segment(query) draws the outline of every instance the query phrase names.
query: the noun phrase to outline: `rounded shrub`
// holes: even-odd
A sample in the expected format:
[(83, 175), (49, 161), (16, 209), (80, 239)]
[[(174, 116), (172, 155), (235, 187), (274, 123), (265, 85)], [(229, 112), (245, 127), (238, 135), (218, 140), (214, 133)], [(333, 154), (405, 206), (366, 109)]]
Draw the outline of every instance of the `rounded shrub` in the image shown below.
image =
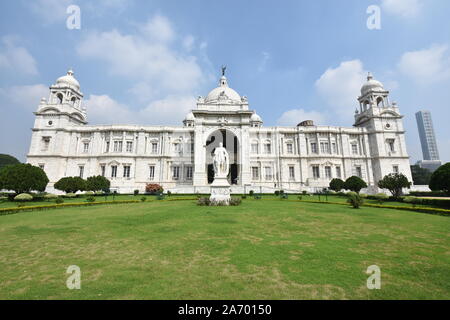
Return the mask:
[(92, 196), (96, 194), (92, 191), (87, 191), (83, 194), (86, 196)]
[(139, 190), (135, 189), (137, 190), (134, 190), (134, 196), (137, 196), (139, 194)]
[(364, 199), (358, 194), (354, 192), (352, 193), (349, 192), (348, 194), (348, 198), (347, 202), (352, 205), (353, 208), (358, 209), (359, 209), (362, 204), (364, 203)]
[(389, 196), (384, 193), (379, 193), (375, 195), (374, 196), (374, 197), (379, 204), (381, 204), (388, 200), (389, 198)]
[(238, 206), (242, 203), (242, 199), (238, 197), (232, 197), (229, 202), (229, 205), (232, 206)]
[(47, 194), (44, 196), (45, 200), (53, 200), (57, 198), (58, 198), (58, 196), (54, 194)]
[(8, 201), (8, 197), (2, 196), (0, 196), (0, 203)]
[(148, 199), (145, 197), (141, 197), (140, 201), (141, 200), (143, 202), (144, 202)]
[(254, 191), (252, 190), (250, 190), (249, 193), (250, 196), (253, 196), (254, 195)]
[(20, 194), (14, 197), (14, 201), (22, 202), (31, 201), (33, 200), (33, 197), (29, 194), (25, 193), (21, 193), (23, 194)]
[(59, 197), (57, 198), (56, 198), (55, 202), (56, 204), (60, 204), (64, 203), (64, 199), (63, 199)]
[(73, 193), (67, 193), (67, 194), (63, 196), (66, 198), (76, 198), (77, 196), (77, 194)]
[(96, 200), (94, 196), (90, 196), (86, 198), (86, 202), (95, 202)]

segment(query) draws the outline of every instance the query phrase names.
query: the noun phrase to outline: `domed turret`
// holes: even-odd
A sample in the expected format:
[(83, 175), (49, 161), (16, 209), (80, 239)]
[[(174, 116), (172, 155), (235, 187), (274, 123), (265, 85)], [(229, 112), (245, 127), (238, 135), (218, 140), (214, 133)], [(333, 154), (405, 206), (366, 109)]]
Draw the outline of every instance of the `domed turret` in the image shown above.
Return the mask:
[(75, 79), (73, 70), (71, 69), (69, 69), (66, 75), (61, 77), (57, 79), (56, 84), (60, 86), (66, 86), (73, 87), (77, 90), (80, 90), (80, 86), (79, 82)]
[(225, 76), (220, 77), (219, 86), (211, 91), (207, 96), (205, 100), (206, 103), (215, 102), (232, 102), (241, 103), (242, 100), (240, 95), (234, 90), (228, 86), (227, 79)]
[(372, 73), (371, 75), (370, 71), (367, 77), (367, 82), (362, 86), (361, 91), (361, 95), (363, 96), (366, 94), (371, 91), (379, 92), (381, 91), (385, 91), (383, 84), (379, 81), (374, 79)]
[(188, 127), (194, 126), (195, 122), (195, 117), (193, 113), (191, 112), (189, 112), (186, 116), (184, 121), (183, 122), (184, 125)]
[(254, 113), (253, 113), (250, 118), (250, 122), (252, 127), (259, 127), (261, 126), (263, 122), (261, 118), (258, 114)]

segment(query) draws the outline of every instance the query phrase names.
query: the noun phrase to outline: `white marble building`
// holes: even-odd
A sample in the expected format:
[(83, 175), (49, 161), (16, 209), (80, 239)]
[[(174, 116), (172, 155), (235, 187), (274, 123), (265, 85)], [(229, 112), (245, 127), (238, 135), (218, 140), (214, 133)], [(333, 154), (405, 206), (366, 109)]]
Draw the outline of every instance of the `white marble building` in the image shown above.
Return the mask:
[(393, 172), (402, 172), (411, 180), (409, 157), (406, 148), (402, 116), (397, 105), (389, 101), (389, 92), (369, 74), (367, 81), (362, 87), (353, 127), (317, 126), (307, 120), (294, 127), (264, 127), (262, 119), (249, 108), (248, 100), (229, 87), (226, 76), (221, 77), (218, 86), (205, 97), (198, 97), (197, 108), (187, 115), (181, 126), (102, 125), (98, 126), (88, 125), (88, 116), (78, 82), (70, 69), (66, 76), (61, 77), (51, 86), (49, 99), (42, 98), (37, 110), (27, 162), (44, 168), (50, 180), (47, 191), (54, 192), (52, 185), (62, 177), (103, 175), (111, 180), (112, 189), (125, 194), (137, 189), (143, 192), (147, 183), (156, 183), (173, 192), (185, 193), (208, 192), (213, 178), (212, 153), (221, 141), (230, 155), (231, 168), (228, 178), (234, 192), (242, 192), (251, 190), (267, 192), (281, 189), (292, 192), (311, 191), (328, 187), (331, 178), (345, 179), (353, 175), (362, 177), (369, 186), (368, 192), (377, 192), (376, 183), (384, 176)]

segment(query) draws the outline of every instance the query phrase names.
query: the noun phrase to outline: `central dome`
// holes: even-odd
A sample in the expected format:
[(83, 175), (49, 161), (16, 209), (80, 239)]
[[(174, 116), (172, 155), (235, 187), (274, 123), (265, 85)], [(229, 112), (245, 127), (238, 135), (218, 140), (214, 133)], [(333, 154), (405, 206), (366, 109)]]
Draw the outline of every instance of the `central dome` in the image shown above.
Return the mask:
[(374, 79), (371, 73), (369, 73), (367, 78), (367, 82), (362, 86), (361, 90), (361, 94), (364, 95), (370, 91), (385, 91), (383, 84), (379, 81)]
[(239, 102), (239, 104), (242, 100), (241, 96), (234, 90), (228, 86), (227, 82), (227, 78), (223, 75), (220, 80), (219, 87), (216, 88), (211, 91), (207, 96), (205, 100), (206, 103), (211, 102), (218, 102), (222, 101), (227, 102)]

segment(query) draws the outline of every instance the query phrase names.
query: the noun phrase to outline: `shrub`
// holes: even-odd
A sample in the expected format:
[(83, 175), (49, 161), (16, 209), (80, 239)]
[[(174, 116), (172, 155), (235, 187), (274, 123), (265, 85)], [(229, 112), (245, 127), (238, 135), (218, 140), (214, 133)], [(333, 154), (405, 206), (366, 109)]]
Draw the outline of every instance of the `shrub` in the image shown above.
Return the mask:
[(240, 205), (242, 201), (241, 198), (237, 197), (231, 197), (230, 202), (229, 200), (229, 205), (232, 206), (238, 206)]
[(33, 191), (39, 191), (43, 192), (45, 190), (49, 180), (46, 174), (41, 168), (33, 166), (30, 164), (16, 164), (14, 165), (8, 165), (4, 167), (0, 170), (0, 189), (14, 190), (16, 194), (26, 193)]
[(411, 182), (409, 182), (406, 176), (400, 173), (391, 173), (393, 174), (386, 175), (383, 179), (378, 182), (378, 186), (383, 189), (388, 189), (391, 193), (394, 198), (398, 198), (401, 196), (403, 188), (410, 188), (411, 186)]
[(283, 195), (285, 193), (284, 190), (280, 190), (280, 195)]
[(262, 197), (259, 195), (255, 195), (254, 198), (256, 200), (261, 200)]
[(253, 196), (254, 195), (254, 191), (252, 190), (249, 191), (249, 196)]
[(158, 184), (147, 184), (146, 187), (146, 193), (153, 194), (159, 194), (163, 193), (164, 190), (163, 187)]
[(96, 191), (95, 194), (96, 196), (100, 196), (104, 194), (104, 191)]
[(69, 198), (77, 198), (78, 196), (77, 194), (73, 193), (68, 193), (62, 197)]
[(278, 190), (277, 190), (274, 192), (275, 196), (279, 196), (280, 195), (280, 191)]
[(302, 200), (302, 196), (300, 194), (297, 198), (298, 200)]
[(345, 182), (343, 180), (337, 178), (333, 179), (332, 179), (329, 185), (329, 188), (337, 192), (338, 192), (345, 188), (344, 187)]
[(86, 181), (83, 179), (79, 177), (66, 177), (62, 178), (54, 184), (55, 189), (63, 191), (67, 193), (75, 193), (78, 191), (85, 191), (86, 189)]
[(20, 194), (14, 197), (14, 201), (22, 202), (31, 201), (33, 200), (33, 197), (29, 194), (25, 193), (21, 193), (23, 194)]
[(403, 202), (412, 204), (414, 208), (415, 208), (417, 204), (421, 204), (422, 203), (422, 199), (416, 197), (410, 196), (408, 196), (403, 198)]
[(247, 199), (247, 194), (246, 196), (245, 194), (240, 197), (243, 199)]
[(374, 196), (374, 197), (379, 204), (381, 204), (385, 202), (385, 201), (389, 199), (389, 196), (383, 193), (379, 193), (375, 195)]
[(344, 184), (344, 188), (346, 189), (354, 192), (359, 193), (361, 189), (366, 188), (367, 188), (367, 185), (364, 180), (356, 176), (352, 176), (347, 179)]
[(145, 197), (141, 197), (141, 201), (144, 202), (148, 199)]
[(172, 194), (172, 192), (171, 191), (167, 191), (167, 195), (169, 198)]
[(349, 191), (348, 198), (347, 202), (352, 205), (353, 208), (357, 209), (361, 208), (360, 207), (364, 202), (363, 198), (358, 194), (356, 193), (350, 193)]
[(134, 196), (137, 196), (139, 194), (139, 190), (134, 190)]
[(53, 200), (57, 198), (58, 198), (58, 196), (54, 194), (48, 194), (43, 197), (47, 200)]
[(8, 197), (2, 196), (0, 198), (0, 203), (8, 201)]
[(360, 192), (360, 197), (364, 199), (365, 199), (369, 196), (367, 194), (361, 193)]
[(64, 203), (64, 199), (63, 199), (59, 197), (55, 200), (56, 205), (57, 204), (61, 204)]
[(307, 195), (309, 193), (305, 190), (303, 191), (302, 192), (303, 195)]
[(432, 191), (443, 191), (447, 193), (450, 193), (450, 162), (443, 165), (436, 170), (431, 176), (430, 182), (429, 186)]
[(98, 175), (100, 176), (96, 176), (88, 177), (85, 183), (85, 186), (86, 190), (92, 191), (96, 191), (105, 190), (110, 188), (110, 182), (106, 177), (102, 176)]
[(282, 194), (280, 198), (282, 199), (280, 200), (284, 200), (288, 199), (288, 194)]
[(94, 196), (90, 196), (86, 198), (86, 202), (95, 202), (96, 200)]
[(83, 194), (86, 196), (92, 196), (96, 194), (92, 191), (88, 191)]
[(210, 204), (211, 203), (209, 198), (207, 197), (200, 197), (197, 201), (197, 205), (202, 206), (209, 206)]
[(157, 194), (159, 195), (155, 198), (158, 200), (164, 200), (165, 198), (166, 197), (162, 194)]

